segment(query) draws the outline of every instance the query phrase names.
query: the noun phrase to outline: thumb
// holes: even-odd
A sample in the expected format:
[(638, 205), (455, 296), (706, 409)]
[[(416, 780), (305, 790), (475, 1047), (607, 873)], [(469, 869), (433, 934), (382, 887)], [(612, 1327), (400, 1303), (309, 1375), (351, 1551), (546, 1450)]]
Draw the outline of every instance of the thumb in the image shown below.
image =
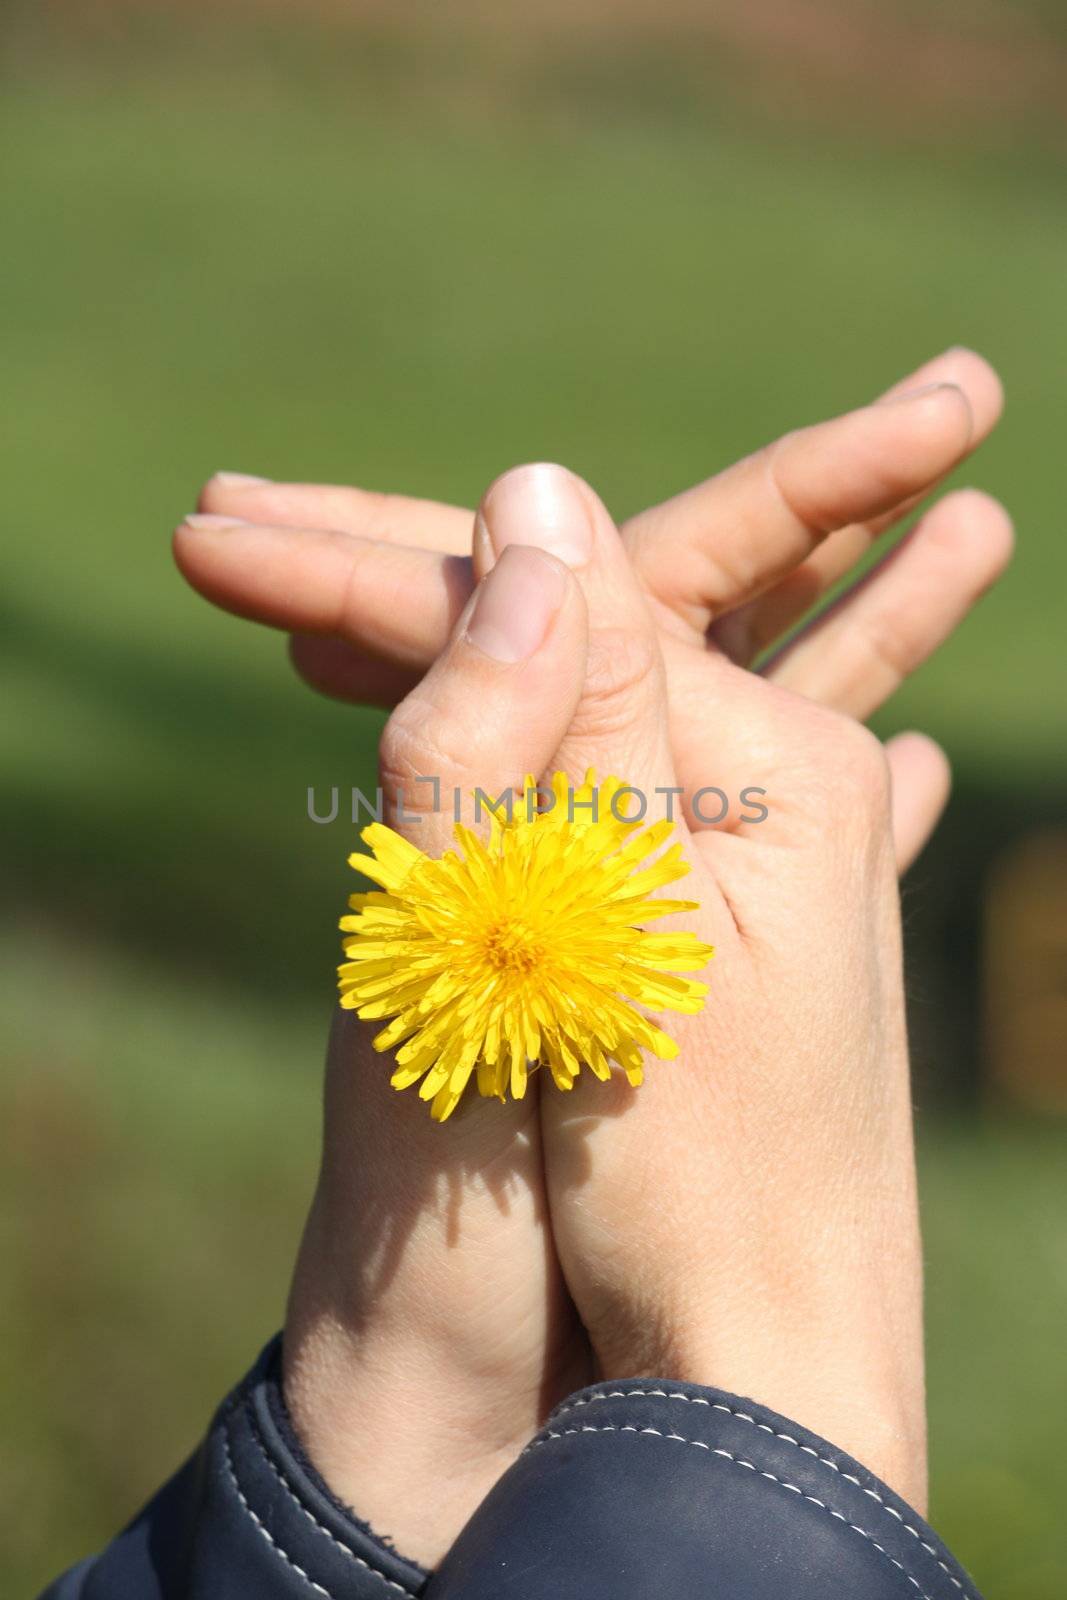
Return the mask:
[[(674, 823), (680, 855), (692, 854), (671, 753), (665, 670), (654, 618), (614, 524), (599, 498), (582, 480), (558, 466), (539, 464), (513, 470), (496, 481), (481, 503), (476, 521), (474, 554), (476, 570), (492, 559), (508, 561), (517, 540), (527, 545), (543, 541), (572, 566), (587, 602), (588, 628), (585, 682), (554, 762), (574, 780), (594, 768), (597, 790), (570, 796), (574, 821), (581, 805), (583, 821), (634, 821), (651, 828)], [(606, 1102), (595, 1071), (577, 1077), (570, 1095), (542, 1097), (542, 1113), (548, 1132), (549, 1167), (554, 1136), (567, 1139), (576, 1158), (583, 1154), (581, 1120), (594, 1105), (602, 1111)], [(513, 509), (542, 505), (552, 509), (539, 519), (517, 515)], [(632, 1083), (640, 1082), (640, 1067), (625, 1070)], [(704, 888), (716, 897), (716, 887), (709, 879)], [(568, 1140), (567, 1123), (580, 1129)]]
[(594, 491), (582, 480), (560, 466), (540, 463), (513, 469), (495, 481), (483, 499), (476, 518), (474, 546), (475, 570), (507, 558), (516, 545), (538, 545), (560, 556), (574, 570), (587, 602), (589, 625), (585, 682), (555, 759), (557, 765), (578, 779), (592, 766), (601, 780), (615, 774), (637, 794), (618, 804), (635, 820), (646, 814), (650, 823), (664, 818), (681, 823), (680, 793), (673, 774), (664, 663), (651, 610), (611, 517)]
[(386, 724), (379, 750), (381, 782), (388, 815), (397, 832), (429, 854), (438, 855), (450, 842), (455, 821), (483, 819), (488, 803), (531, 771), (538, 778), (562, 741), (578, 701), (585, 673), (586, 607), (577, 581), (561, 562), (543, 550), (516, 544), (480, 583), (459, 620), (450, 643), (423, 680), (398, 706)]
[[(351, 862), (387, 889), (408, 895), (406, 915), (420, 925), (424, 919), (410, 872), (421, 851), (434, 858), (444, 855), (459, 820), (476, 827), (529, 772), (539, 777), (564, 735), (580, 691), (585, 669), (586, 613), (580, 588), (565, 566), (544, 551), (515, 545), (477, 587), (444, 654), (388, 719), (380, 745), (381, 787), (394, 832), (375, 824), (362, 832), (375, 857), (355, 855)], [(475, 1064), (474, 1038), (451, 1031), (447, 1009), (431, 1025), (425, 1018), (417, 989), (421, 967), (411, 940), (393, 898), (374, 893), (352, 896), (354, 916), (343, 918), (348, 959), (340, 968), (343, 1007), (366, 1021), (392, 1018), (373, 1038), (377, 1052), (399, 1046), (391, 1082), (396, 1090), (419, 1084), (420, 1098), (432, 1098), (434, 1120), (445, 1120), (458, 1104)], [(390, 965), (395, 950), (413, 965), (405, 981)], [(479, 1066), (479, 1088), (488, 1092)]]

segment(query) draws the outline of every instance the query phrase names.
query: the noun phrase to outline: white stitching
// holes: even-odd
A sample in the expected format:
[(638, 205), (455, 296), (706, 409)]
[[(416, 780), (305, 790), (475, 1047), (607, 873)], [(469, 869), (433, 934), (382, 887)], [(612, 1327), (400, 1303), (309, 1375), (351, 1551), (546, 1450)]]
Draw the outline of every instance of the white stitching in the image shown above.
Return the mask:
[(686, 1444), (727, 1460), (739, 1467), (751, 1471), (808, 1501), (861, 1536), (898, 1569), (918, 1593), (920, 1600), (931, 1600), (914, 1576), (868, 1532), (799, 1487), (722, 1448), (713, 1448), (704, 1441), (693, 1440), (675, 1433), (665, 1433), (650, 1426), (640, 1427), (630, 1424), (606, 1426), (583, 1425), (559, 1431), (548, 1430), (526, 1447), (524, 1454), (551, 1440), (557, 1440), (568, 1435), (610, 1432), (627, 1432), (643, 1435), (652, 1435), (665, 1440)]
[[(308, 1583), (310, 1587), (328, 1600), (336, 1600), (331, 1592), (313, 1579), (276, 1541), (251, 1506), (238, 1481), (230, 1445), (228, 1428), (221, 1429), (225, 1464), (231, 1481), (241, 1503), (256, 1527), (273, 1550)], [(314, 1517), (297, 1501), (299, 1508), (355, 1561), (382, 1582), (415, 1600), (413, 1593), (378, 1572), (354, 1552), (339, 1544), (332, 1534), (315, 1521)], [(260, 1447), (269, 1465), (273, 1466), (261, 1443)], [(279, 1476), (279, 1480), (292, 1496), (292, 1491)]]
[(241, 1503), (258, 1530), (273, 1550), (309, 1584), (311, 1588), (328, 1600), (335, 1600), (330, 1592), (310, 1577), (308, 1573), (293, 1560), (276, 1542), (250, 1505), (238, 1482), (233, 1463), (227, 1430), (223, 1429), (222, 1438), (225, 1464), (231, 1481)]
[(258, 1422), (251, 1413), (248, 1418), (252, 1438), (264, 1460), (287, 1494), (304, 1516), (344, 1554), (386, 1585), (413, 1600), (418, 1600), (415, 1592), (388, 1576), (337, 1538), (334, 1533), (317, 1519), (308, 1507), (304, 1505), (269, 1454), (259, 1430)]
[(753, 1426), (757, 1429), (794, 1446), (860, 1489), (863, 1493), (877, 1502), (887, 1514), (896, 1519), (901, 1525), (935, 1561), (942, 1571), (966, 1600), (972, 1600), (966, 1590), (933, 1548), (910, 1523), (875, 1490), (864, 1486), (853, 1474), (845, 1472), (832, 1460), (820, 1456), (812, 1447), (802, 1444), (791, 1435), (777, 1431), (746, 1413), (719, 1402), (712, 1402), (704, 1398), (660, 1389), (630, 1389), (598, 1392), (559, 1407), (552, 1415), (558, 1417), (599, 1400), (643, 1396), (664, 1398), (668, 1400), (701, 1406), (728, 1414)]

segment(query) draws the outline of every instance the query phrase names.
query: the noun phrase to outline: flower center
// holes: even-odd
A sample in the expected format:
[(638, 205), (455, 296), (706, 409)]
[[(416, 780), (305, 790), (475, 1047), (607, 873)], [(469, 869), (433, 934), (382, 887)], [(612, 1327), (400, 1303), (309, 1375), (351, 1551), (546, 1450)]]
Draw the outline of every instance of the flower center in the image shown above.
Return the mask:
[(487, 961), (495, 970), (520, 975), (528, 973), (540, 962), (544, 953), (543, 941), (522, 921), (517, 919), (505, 919), (490, 925), (484, 934), (484, 952)]

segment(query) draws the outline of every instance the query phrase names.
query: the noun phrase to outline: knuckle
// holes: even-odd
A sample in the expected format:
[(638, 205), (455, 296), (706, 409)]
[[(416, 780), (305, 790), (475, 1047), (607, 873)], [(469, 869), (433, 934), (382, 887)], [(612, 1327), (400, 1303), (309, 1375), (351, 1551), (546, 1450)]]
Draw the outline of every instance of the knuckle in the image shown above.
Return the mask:
[(613, 628), (596, 630), (590, 637), (583, 695), (572, 723), (571, 732), (581, 737), (607, 739), (627, 732), (662, 692), (663, 666), (657, 642), (651, 632)]
[(805, 428), (792, 430), (782, 436), (766, 449), (764, 460), (766, 479), (769, 489), (791, 521), (799, 525), (810, 538), (820, 540), (831, 532), (836, 519), (832, 513), (824, 509), (810, 493), (805, 493), (795, 471), (790, 470), (798, 455), (803, 455), (816, 429)]
[(357, 503), (362, 521), (364, 535), (371, 538), (386, 539), (392, 534), (395, 519), (396, 497), (386, 492), (364, 489), (356, 491), (359, 497)]
[(925, 652), (921, 643), (906, 626), (908, 619), (893, 613), (870, 614), (865, 623), (865, 641), (868, 654), (875, 664), (897, 685), (910, 675), (921, 662)]
[(889, 766), (881, 741), (866, 727), (849, 716), (810, 702), (803, 706), (795, 705), (790, 719), (792, 737), (802, 736), (806, 753), (802, 764), (811, 776), (818, 792), (833, 803), (834, 811), (844, 816), (858, 815), (868, 817), (889, 805)]
[(837, 758), (835, 775), (837, 781), (853, 799), (868, 813), (889, 808), (889, 768), (884, 749), (879, 739), (866, 726), (842, 716), (836, 739)]
[(457, 781), (454, 775), (463, 771), (467, 763), (461, 750), (453, 747), (453, 741), (448, 737), (448, 720), (436, 716), (432, 707), (401, 704), (390, 717), (383, 731), (379, 746), (379, 771), (382, 788), (390, 803), (402, 800), (405, 811), (414, 814), (430, 814), (435, 808), (435, 784), (425, 780), (437, 780), (438, 784)]

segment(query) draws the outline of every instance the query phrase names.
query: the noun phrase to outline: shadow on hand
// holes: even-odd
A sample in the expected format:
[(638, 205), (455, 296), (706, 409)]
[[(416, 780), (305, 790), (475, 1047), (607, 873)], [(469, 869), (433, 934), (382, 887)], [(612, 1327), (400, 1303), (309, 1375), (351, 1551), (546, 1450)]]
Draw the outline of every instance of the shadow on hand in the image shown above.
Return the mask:
[[(373, 1051), (370, 1041), (377, 1027), (337, 1008), (331, 1033), (324, 1104), (323, 1166), (317, 1205), (325, 1205), (333, 1219), (344, 1217), (352, 1230), (330, 1246), (346, 1253), (335, 1277), (354, 1287), (356, 1304), (348, 1306), (345, 1321), (357, 1327), (369, 1307), (391, 1287), (414, 1233), (432, 1228), (447, 1251), (483, 1246), (487, 1230), (504, 1228), (525, 1207), (529, 1223), (539, 1227), (548, 1222), (538, 1110), (541, 1092), (559, 1093), (535, 1073), (523, 1102), (484, 1100), (471, 1088), (447, 1123), (435, 1123), (414, 1087), (399, 1093), (391, 1087), (392, 1056)], [(602, 1114), (620, 1115), (634, 1094), (622, 1079), (618, 1095), (613, 1084), (598, 1085), (597, 1114), (590, 1114), (587, 1100), (572, 1121), (567, 1176), (568, 1188), (584, 1183), (592, 1167), (584, 1136)]]

